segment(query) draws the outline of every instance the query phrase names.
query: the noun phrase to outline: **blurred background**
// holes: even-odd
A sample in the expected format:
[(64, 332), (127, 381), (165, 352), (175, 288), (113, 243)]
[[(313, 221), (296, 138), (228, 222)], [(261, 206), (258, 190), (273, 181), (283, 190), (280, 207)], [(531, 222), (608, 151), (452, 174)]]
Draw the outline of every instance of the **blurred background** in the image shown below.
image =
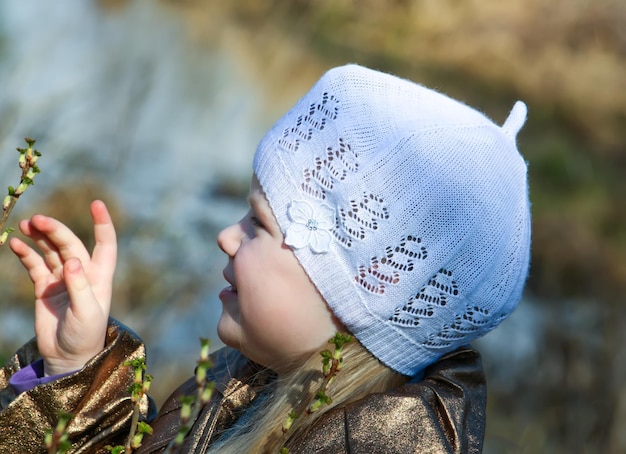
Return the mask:
[[(225, 258), (215, 245), (217, 231), (243, 214), (254, 150), (264, 131), (330, 67), (352, 61), (418, 81), (478, 108), (500, 124), (517, 98), (527, 102), (530, 117), (517, 142), (528, 163), (534, 223), (532, 265), (525, 297), (516, 311), (503, 325), (480, 341), (489, 387), (486, 453), (626, 453), (626, 177), (626, 3), (619, 0), (464, 0), (318, 0), (314, 1), (120, 0), (67, 0), (63, 2), (6, 0), (0, 2), (0, 184), (18, 184), (17, 152), (26, 136), (37, 139), (42, 173), (19, 202), (9, 224), (39, 211), (58, 216), (92, 245), (88, 205), (95, 198), (106, 200), (114, 214), (121, 248), (113, 313), (147, 340), (154, 395), (161, 403), (173, 386), (192, 373), (201, 335), (218, 342), (215, 331)], [(0, 249), (0, 360), (32, 336), (32, 286), (7, 247)]]

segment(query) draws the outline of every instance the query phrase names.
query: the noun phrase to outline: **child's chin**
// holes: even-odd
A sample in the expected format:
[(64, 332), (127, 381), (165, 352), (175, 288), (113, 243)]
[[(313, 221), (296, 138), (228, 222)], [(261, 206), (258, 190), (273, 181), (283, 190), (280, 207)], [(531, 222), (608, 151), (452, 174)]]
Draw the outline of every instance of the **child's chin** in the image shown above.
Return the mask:
[(240, 344), (241, 346), (241, 340), (240, 336), (241, 330), (239, 326), (228, 313), (224, 310), (221, 316), (217, 326), (217, 334), (220, 340), (226, 345), (237, 349)]

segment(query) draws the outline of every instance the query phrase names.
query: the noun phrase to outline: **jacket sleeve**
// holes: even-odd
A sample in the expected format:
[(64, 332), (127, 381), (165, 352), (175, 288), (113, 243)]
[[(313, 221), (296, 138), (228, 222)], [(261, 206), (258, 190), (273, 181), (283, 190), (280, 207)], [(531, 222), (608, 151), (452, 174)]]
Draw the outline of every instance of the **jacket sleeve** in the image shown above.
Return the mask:
[(329, 413), (313, 428), (304, 441), (294, 452), (305, 453), (395, 453), (450, 453), (461, 454), (482, 452), (485, 427), (486, 384), (479, 354), (470, 348), (462, 348), (441, 358), (438, 362), (426, 369), (424, 378), (417, 382), (410, 382), (399, 388), (390, 392), (372, 395)]
[[(9, 383), (11, 375), (39, 358), (36, 343), (34, 339), (19, 349), (0, 371), (0, 452), (45, 452), (45, 431), (56, 426), (60, 412), (71, 413), (73, 417), (66, 430), (72, 445), (72, 452), (81, 453), (107, 452), (105, 446), (123, 444), (128, 433), (133, 410), (133, 404), (128, 390), (134, 379), (132, 367), (124, 365), (126, 361), (145, 357), (145, 348), (142, 342), (132, 331), (111, 319), (107, 332), (105, 347), (102, 352), (87, 363), (81, 370), (52, 382), (40, 385), (18, 395)], [(148, 401), (146, 397), (141, 404), (142, 413), (146, 415), (148, 411)]]

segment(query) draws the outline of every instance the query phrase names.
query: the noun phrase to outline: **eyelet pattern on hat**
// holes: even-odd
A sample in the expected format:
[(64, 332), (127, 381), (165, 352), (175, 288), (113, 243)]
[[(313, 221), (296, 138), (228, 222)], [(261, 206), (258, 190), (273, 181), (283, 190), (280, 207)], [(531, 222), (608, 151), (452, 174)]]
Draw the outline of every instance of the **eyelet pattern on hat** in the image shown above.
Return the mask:
[(450, 351), (490, 331), (512, 312), (519, 301), (528, 270), (530, 243), (530, 219), (526, 165), (516, 148), (515, 139), (526, 118), (526, 106), (518, 101), (502, 128), (478, 111), (433, 90), (394, 76), (352, 64), (330, 70), (265, 136), (256, 151), (253, 168), (293, 252), (334, 313), (368, 350), (393, 369), (410, 376)]

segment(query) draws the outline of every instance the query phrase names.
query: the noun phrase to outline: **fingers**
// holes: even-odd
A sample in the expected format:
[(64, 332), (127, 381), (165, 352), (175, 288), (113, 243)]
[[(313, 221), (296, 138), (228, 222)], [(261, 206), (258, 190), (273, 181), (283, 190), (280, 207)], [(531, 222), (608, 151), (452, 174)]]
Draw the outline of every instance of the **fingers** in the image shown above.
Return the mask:
[(23, 266), (25, 267), (29, 274), (30, 279), (35, 282), (46, 277), (51, 273), (48, 267), (41, 256), (19, 238), (14, 237), (10, 240), (9, 245), (14, 254), (19, 258)]
[(100, 267), (101, 271), (112, 276), (115, 268), (117, 253), (117, 247), (116, 234), (113, 222), (106, 206), (102, 201), (97, 200), (91, 203), (91, 213), (94, 224), (94, 231), (95, 245), (92, 256), (92, 260), (96, 266)]
[(95, 247), (91, 256), (80, 239), (65, 225), (53, 218), (41, 215), (35, 215), (29, 220), (21, 221), (20, 226), (21, 231), (27, 236), (31, 238), (43, 254), (43, 258), (32, 248), (19, 240), (11, 243), (11, 247), (27, 270), (37, 289), (38, 284), (46, 285), (55, 280), (65, 279), (64, 264), (74, 258), (79, 261), (91, 286), (91, 290), (104, 305), (109, 305), (112, 288), (112, 280), (116, 265), (117, 251), (116, 233), (111, 217), (105, 204), (98, 200), (91, 203), (91, 214), (94, 226)]
[(79, 259), (75, 258), (71, 258), (64, 264), (64, 275), (66, 287), (70, 297), (70, 301), (73, 309), (79, 319), (81, 314), (85, 314), (94, 309), (100, 310), (99, 304), (94, 295), (89, 281), (85, 273), (82, 265)]
[(43, 253), (51, 270), (60, 271), (65, 261), (72, 257), (76, 257), (84, 263), (89, 260), (89, 254), (81, 240), (65, 225), (53, 218), (37, 214), (27, 221), (23, 221), (18, 225), (23, 234), (31, 238)]
[(37, 246), (44, 254), (47, 258), (47, 262), (50, 269), (60, 269), (62, 266), (61, 260), (56, 247), (53, 243), (48, 240), (47, 236), (43, 234), (33, 226), (31, 220), (22, 220), (19, 224), (19, 228), (22, 233), (33, 240)]
[[(85, 264), (91, 257), (82, 242), (67, 226), (53, 218), (37, 214), (29, 220), (21, 221), (19, 225), (21, 232), (32, 239), (45, 256), (48, 263), (53, 270), (62, 267), (64, 262), (70, 258), (75, 257)], [(114, 226), (105, 204), (98, 200), (91, 203), (91, 213), (94, 224), (94, 231), (96, 246), (94, 250), (94, 255), (98, 263), (114, 263), (116, 258), (116, 236)]]

